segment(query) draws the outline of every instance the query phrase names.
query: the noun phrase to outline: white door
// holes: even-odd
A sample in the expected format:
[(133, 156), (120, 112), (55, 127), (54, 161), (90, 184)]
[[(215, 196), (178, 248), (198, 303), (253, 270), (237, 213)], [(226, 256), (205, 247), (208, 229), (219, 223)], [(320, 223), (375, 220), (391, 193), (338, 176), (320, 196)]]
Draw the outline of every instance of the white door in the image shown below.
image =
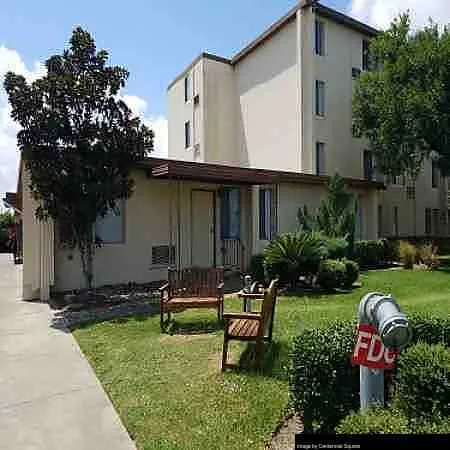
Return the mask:
[(214, 207), (214, 192), (210, 191), (193, 190), (191, 194), (192, 203), (191, 206), (191, 225), (192, 223), (191, 234), (192, 238), (191, 243), (191, 262), (193, 266), (210, 267), (214, 265), (215, 237), (215, 229), (214, 222), (215, 218)]

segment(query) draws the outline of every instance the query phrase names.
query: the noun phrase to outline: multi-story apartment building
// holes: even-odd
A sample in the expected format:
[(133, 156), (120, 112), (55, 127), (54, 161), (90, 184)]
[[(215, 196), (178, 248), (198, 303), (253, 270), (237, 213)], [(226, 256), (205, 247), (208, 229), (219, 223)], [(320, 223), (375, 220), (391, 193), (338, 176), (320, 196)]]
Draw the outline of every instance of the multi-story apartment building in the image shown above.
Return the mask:
[[(352, 134), (352, 95), (355, 82), (361, 72), (368, 69), (368, 41), (377, 34), (377, 30), (314, 1), (303, 0), (290, 11), (231, 59), (204, 53), (192, 62), (170, 85), (168, 90), (169, 130), (169, 158), (320, 175), (332, 175), (337, 172), (346, 177), (357, 179), (375, 179), (372, 156), (366, 150), (365, 141)], [(427, 160), (416, 182), (403, 177), (387, 181), (385, 190), (360, 192), (360, 234), (365, 237), (442, 235), (447, 233), (448, 215), (447, 183), (431, 162)], [(278, 185), (278, 211), (283, 218), (303, 200), (312, 206), (318, 202), (314, 190), (304, 186), (292, 192), (292, 186)], [(280, 225), (283, 231), (293, 227), (292, 218)], [(253, 213), (258, 217), (257, 203)]]
[[(381, 236), (441, 235), (446, 233), (448, 204), (447, 185), (431, 162), (426, 162), (416, 183), (399, 177), (386, 185), (375, 180), (372, 157), (366, 150), (365, 143), (352, 135), (352, 92), (359, 73), (368, 69), (367, 41), (377, 34), (376, 30), (316, 2), (304, 0), (231, 59), (202, 53), (168, 87), (169, 159), (148, 158), (137, 166), (133, 174), (135, 188), (133, 196), (117, 205), (120, 215), (111, 213), (99, 220), (94, 229), (103, 246), (95, 251), (94, 280), (97, 285), (130, 282), (145, 282), (166, 279), (168, 266), (209, 266), (222, 265), (229, 269), (245, 271), (252, 255), (260, 251), (276, 233), (297, 230), (297, 210), (306, 204), (310, 210), (317, 207), (325, 192), (327, 176), (339, 172), (358, 199), (357, 237), (371, 239)], [(51, 289), (58, 291), (83, 287), (83, 280), (77, 253), (60, 246), (58, 224), (37, 222), (34, 212), (36, 204), (29, 192), (29, 174), (21, 163), (17, 195), (23, 223), (23, 290), (25, 298), (48, 298)]]

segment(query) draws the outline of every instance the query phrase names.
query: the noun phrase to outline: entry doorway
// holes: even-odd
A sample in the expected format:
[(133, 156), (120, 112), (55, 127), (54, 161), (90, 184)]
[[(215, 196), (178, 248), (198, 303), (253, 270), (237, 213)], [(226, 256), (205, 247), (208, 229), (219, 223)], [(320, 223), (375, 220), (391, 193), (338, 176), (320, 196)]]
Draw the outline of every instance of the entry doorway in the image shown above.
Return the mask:
[(216, 232), (215, 221), (216, 217), (215, 210), (215, 192), (207, 190), (191, 190), (191, 263), (193, 266), (210, 267), (215, 266), (216, 238)]

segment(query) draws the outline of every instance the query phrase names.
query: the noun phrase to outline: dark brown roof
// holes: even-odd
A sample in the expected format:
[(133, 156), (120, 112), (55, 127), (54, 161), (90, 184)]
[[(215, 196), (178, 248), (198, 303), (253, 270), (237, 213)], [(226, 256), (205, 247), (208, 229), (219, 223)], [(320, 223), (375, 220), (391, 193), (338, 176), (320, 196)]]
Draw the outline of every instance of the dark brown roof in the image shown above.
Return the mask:
[[(148, 158), (143, 162), (138, 165), (145, 170), (149, 177), (156, 179), (171, 179), (210, 182), (223, 184), (230, 183), (248, 185), (256, 185), (286, 183), (290, 183), (310, 185), (324, 185), (330, 178), (326, 176), (320, 176), (296, 172), (270, 170), (266, 169), (248, 168), (218, 164), (202, 163), (176, 160)], [(350, 187), (366, 189), (385, 189), (384, 183), (382, 183), (361, 179), (345, 178), (346, 184)]]

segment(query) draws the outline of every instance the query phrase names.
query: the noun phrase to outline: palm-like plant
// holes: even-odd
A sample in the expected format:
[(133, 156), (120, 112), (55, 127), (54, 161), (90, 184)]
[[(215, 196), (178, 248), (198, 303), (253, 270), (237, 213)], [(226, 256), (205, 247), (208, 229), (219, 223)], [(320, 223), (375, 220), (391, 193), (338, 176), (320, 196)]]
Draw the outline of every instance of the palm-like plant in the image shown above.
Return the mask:
[(263, 251), (265, 269), (270, 277), (278, 276), (280, 281), (289, 282), (293, 287), (301, 276), (310, 277), (316, 273), (321, 260), (325, 259), (327, 255), (327, 251), (323, 236), (315, 232), (299, 232), (295, 233), (285, 233), (274, 238)]

